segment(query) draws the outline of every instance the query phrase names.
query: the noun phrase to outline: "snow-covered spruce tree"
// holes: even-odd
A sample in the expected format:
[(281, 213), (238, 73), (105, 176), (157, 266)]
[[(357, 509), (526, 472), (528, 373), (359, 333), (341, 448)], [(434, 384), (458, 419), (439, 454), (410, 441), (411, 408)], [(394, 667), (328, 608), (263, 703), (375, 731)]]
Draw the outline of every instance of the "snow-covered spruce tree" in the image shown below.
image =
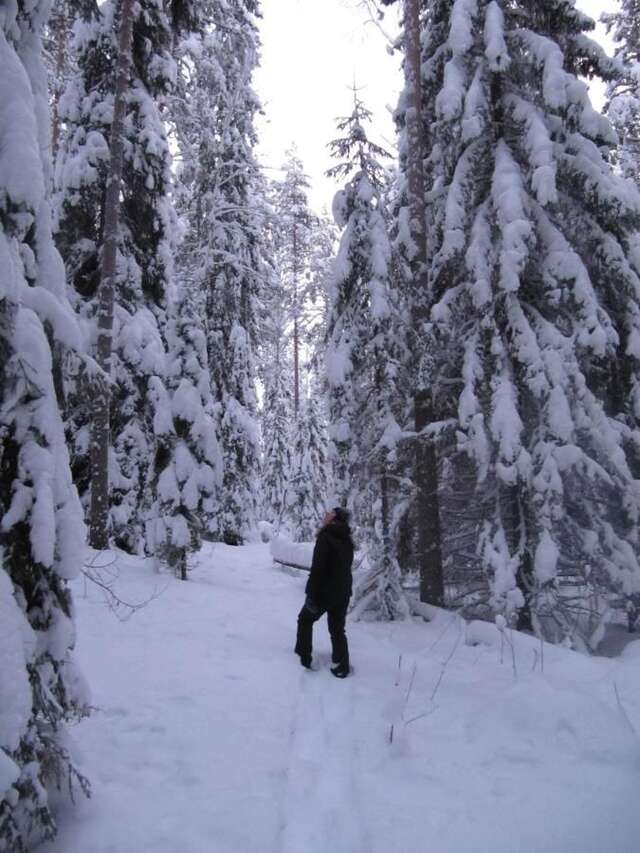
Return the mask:
[[(264, 471), (263, 476), (266, 518), (276, 517), (299, 538), (301, 522), (305, 530), (313, 530), (301, 519), (316, 514), (327, 494), (327, 465), (322, 465), (316, 470), (306, 469), (306, 477), (314, 477), (314, 483), (305, 483), (302, 471), (298, 471), (293, 485), (291, 463), (304, 465), (326, 455), (326, 448), (305, 458), (300, 446), (301, 436), (311, 432), (318, 440), (318, 447), (323, 447), (325, 424), (321, 402), (322, 391), (317, 382), (318, 365), (322, 362), (328, 301), (330, 269), (335, 251), (337, 228), (324, 216), (315, 216), (309, 208), (306, 193), (308, 180), (297, 157), (290, 152), (283, 181), (271, 184), (270, 245), (273, 262), (270, 276), (262, 295), (260, 373), (266, 391), (263, 418)], [(298, 413), (304, 424), (290, 429), (296, 413), (293, 396), (297, 388), (299, 394)], [(308, 359), (313, 388), (306, 388), (303, 359)], [(309, 413), (305, 401), (310, 393), (318, 396)], [(275, 424), (285, 419), (287, 424), (286, 433), (274, 431)], [(298, 448), (292, 453), (289, 437), (297, 442)], [(307, 424), (310, 415), (313, 423)]]
[(332, 217), (324, 210), (312, 223), (309, 258), (309, 279), (303, 312), (304, 342), (310, 353), (311, 370), (317, 374), (319, 366), (324, 363), (324, 348), (326, 340), (326, 325), (330, 307), (330, 298), (332, 271), (339, 240), (340, 233)]
[(294, 149), (290, 149), (283, 167), (284, 177), (275, 187), (274, 207), (278, 225), (274, 241), (276, 271), (280, 277), (285, 295), (287, 308), (292, 328), (293, 393), (294, 411), (297, 418), (300, 407), (302, 371), (301, 363), (305, 338), (305, 327), (304, 308), (312, 281), (310, 266), (314, 227), (317, 221), (309, 206), (307, 192), (310, 182), (304, 171), (304, 166)]
[(202, 266), (206, 244), (208, 195), (211, 183), (208, 173), (207, 153), (213, 132), (213, 118), (216, 112), (215, 92), (223, 85), (224, 76), (216, 49), (216, 36), (213, 26), (215, 9), (219, 7), (219, 0), (205, 0), (199, 5), (202, 18), (197, 30), (187, 32), (178, 40), (174, 51), (177, 66), (176, 85), (170, 101), (168, 116), (176, 150), (174, 161), (176, 176), (174, 191), (177, 210), (184, 223), (184, 238), (180, 243), (176, 266), (179, 277), (193, 279)]
[[(403, 36), (402, 45), (405, 84), (396, 114), (399, 131), (400, 165), (394, 234), (394, 244), (403, 263), (399, 265), (408, 311), (407, 343), (411, 354), (405, 381), (410, 399), (410, 412), (414, 424), (415, 438), (410, 444), (413, 500), (406, 502), (403, 524), (416, 532), (412, 535), (403, 537), (406, 544), (410, 540), (413, 546), (405, 555), (418, 571), (420, 579), (420, 601), (443, 607), (445, 600), (442, 548), (439, 470), (441, 466), (440, 431), (434, 429), (439, 420), (432, 379), (433, 371), (425, 333), (432, 296), (428, 262), (430, 252), (425, 167), (429, 154), (431, 117), (425, 97), (422, 66), (425, 19), (438, 34), (440, 16), (450, 8), (451, 0), (434, 0), (428, 4), (420, 0), (401, 0)], [(383, 5), (392, 5), (397, 0), (381, 0)]]
[(398, 294), (394, 291), (391, 273), (392, 252), (386, 222), (379, 203), (386, 176), (379, 160), (390, 155), (367, 138), (365, 125), (370, 119), (370, 113), (354, 91), (354, 108), (351, 115), (339, 121), (338, 130), (342, 135), (329, 145), (338, 163), (328, 174), (349, 180), (334, 202), (334, 214), (343, 231), (334, 272), (333, 303), (328, 325), (327, 370), (329, 383), (331, 435), (338, 495), (353, 509), (356, 524), (365, 535), (370, 571), (356, 590), (354, 606), (359, 613), (390, 619), (406, 615), (407, 609), (400, 582), (400, 574), (391, 536), (390, 477), (394, 451), (400, 430), (394, 414), (399, 401), (395, 382), (399, 357), (398, 332)]
[(640, 185), (640, 0), (621, 0), (619, 11), (601, 16), (616, 44), (615, 57), (620, 65), (608, 87), (608, 102), (606, 112), (619, 137), (618, 144), (613, 150), (612, 159), (624, 177), (630, 178)]
[(61, 122), (58, 110), (59, 100), (67, 84), (73, 69), (73, 57), (71, 49), (72, 28), (76, 18), (86, 12), (92, 4), (94, 0), (53, 0), (43, 40), (44, 48), (44, 59), (48, 74), (49, 83), (48, 87), (51, 107), (51, 127), (52, 149), (54, 160), (57, 153), (61, 134)]
[[(124, 152), (119, 235), (114, 291), (110, 402), (110, 530), (117, 545), (140, 553), (146, 548), (146, 519), (155, 498), (157, 436), (154, 429), (158, 392), (149, 393), (151, 386), (167, 382), (166, 323), (167, 299), (175, 240), (175, 219), (169, 198), (171, 184), (170, 159), (161, 107), (174, 84), (175, 64), (170, 53), (177, 12), (149, 0), (134, 7), (132, 60), (127, 88), (123, 146)], [(78, 68), (60, 101), (60, 113), (66, 128), (57, 163), (58, 211), (57, 238), (67, 268), (73, 302), (84, 323), (91, 344), (95, 346), (103, 236), (104, 201), (109, 157), (109, 142), (119, 4), (110, 0), (99, 7), (89, 3), (84, 18), (75, 24), (74, 50)], [(90, 414), (87, 409), (87, 379), (74, 364), (68, 372), (68, 417), (76, 482), (83, 498), (89, 495), (89, 456)]]
[(310, 541), (314, 538), (327, 507), (328, 491), (328, 471), (329, 467), (326, 428), (322, 418), (320, 401), (312, 389), (311, 393), (301, 404), (298, 416), (293, 427), (292, 444), (292, 462), (287, 497), (287, 507), (291, 527), (297, 540), (302, 541)]
[(149, 395), (154, 397), (154, 428), (157, 444), (155, 466), (154, 501), (147, 524), (147, 539), (150, 550), (170, 566), (185, 581), (187, 577), (187, 554), (200, 548), (203, 535), (210, 539), (217, 538), (218, 495), (222, 477), (222, 458), (216, 432), (216, 421), (207, 356), (206, 337), (192, 287), (184, 281), (171, 301), (166, 332), (169, 358), (166, 382), (151, 377), (149, 385)]
[(291, 425), (293, 420), (292, 375), (292, 361), (290, 347), (290, 318), (284, 284), (275, 263), (276, 248), (279, 237), (280, 226), (272, 199), (276, 187), (273, 183), (267, 186), (265, 219), (266, 227), (263, 232), (263, 249), (266, 254), (265, 275), (259, 305), (260, 340), (257, 355), (258, 376), (263, 388), (261, 418), (262, 451), (261, 510), (262, 517), (278, 529), (282, 527), (288, 530), (286, 514), (286, 494), (291, 471)]
[(208, 359), (217, 416), (224, 471), (217, 518), (218, 533), (227, 542), (240, 542), (257, 522), (260, 445), (255, 386), (256, 374), (254, 352), (256, 347), (258, 299), (263, 278), (262, 232), (264, 227), (264, 215), (260, 198), (261, 180), (253, 151), (256, 140), (254, 119), (260, 105), (250, 83), (258, 58), (257, 17), (260, 9), (256, 0), (230, 0), (206, 5), (211, 14), (210, 26), (192, 57), (193, 103), (198, 105), (200, 119), (177, 129), (185, 151), (189, 148), (190, 187), (189, 238), (193, 241), (194, 283), (200, 293), (206, 321)]
[(264, 519), (274, 525), (276, 530), (282, 527), (288, 530), (288, 492), (291, 475), (292, 451), (292, 428), (293, 409), (289, 377), (283, 369), (272, 370), (265, 382), (265, 387), (262, 420), (263, 459), (262, 468), (262, 510)]
[(219, 493), (222, 476), (222, 458), (217, 435), (218, 413), (213, 396), (207, 349), (203, 294), (196, 284), (201, 262), (198, 252), (204, 223), (195, 220), (192, 206), (195, 176), (193, 143), (197, 149), (198, 131), (202, 129), (202, 107), (206, 105), (207, 92), (196, 86), (198, 61), (207, 54), (202, 46), (212, 23), (214, 2), (174, 3), (171, 10), (176, 41), (175, 52), (178, 69), (168, 111), (179, 146), (179, 177), (172, 189), (173, 200), (183, 220), (183, 238), (177, 248), (174, 274), (175, 286), (170, 289), (164, 338), (168, 356), (166, 380), (162, 383), (152, 376), (148, 387), (155, 408), (154, 429), (157, 439), (153, 486), (154, 503), (149, 513), (146, 526), (148, 548), (171, 567), (183, 579), (187, 578), (187, 552), (199, 549), (202, 538), (214, 539), (219, 537), (218, 519)]
[[(595, 626), (580, 618), (590, 594), (614, 591), (628, 595), (640, 589), (638, 558), (638, 443), (640, 331), (638, 228), (640, 224), (640, 198), (631, 185), (615, 178), (601, 151), (615, 141), (608, 121), (592, 109), (586, 85), (576, 75), (613, 71), (600, 48), (584, 34), (595, 26), (567, 0), (509, 2), (434, 2), (427, 20), (422, 63), (431, 135), (427, 186), (435, 202), (431, 211), (431, 278), (435, 304), (431, 308), (430, 344), (441, 395), (461, 380), (462, 390), (447, 399), (458, 424), (458, 443), (475, 465), (478, 500), (486, 507), (476, 544), (490, 582), (493, 612), (520, 615), (520, 622), (553, 639), (588, 637)], [(579, 594), (572, 600), (562, 585), (580, 583)]]
[(72, 483), (62, 421), (54, 380), (53, 348), (77, 347), (81, 338), (65, 293), (63, 264), (53, 245), (48, 190), (50, 171), (49, 115), (41, 39), (49, 4), (45, 2), (16, 2), (0, 10), (0, 623), (3, 637), (0, 658), (0, 848), (11, 853), (23, 853), (33, 842), (54, 836), (56, 828), (48, 797), (52, 788), (78, 784), (88, 793), (88, 782), (77, 773), (68, 751), (64, 725), (88, 713), (88, 693), (71, 657), (74, 640), (72, 601), (67, 581), (77, 575), (83, 559), (84, 531), (81, 506)]

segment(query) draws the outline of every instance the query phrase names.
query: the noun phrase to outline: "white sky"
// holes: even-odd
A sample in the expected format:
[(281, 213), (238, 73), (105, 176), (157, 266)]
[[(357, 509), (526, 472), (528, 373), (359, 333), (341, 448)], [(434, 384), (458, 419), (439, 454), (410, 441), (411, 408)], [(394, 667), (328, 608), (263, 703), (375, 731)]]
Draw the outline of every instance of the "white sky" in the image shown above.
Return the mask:
[[(395, 107), (402, 82), (399, 53), (389, 56), (384, 37), (355, 0), (262, 0), (263, 18), (261, 23), (262, 65), (255, 77), (255, 85), (263, 103), (265, 114), (257, 125), (261, 140), (258, 155), (273, 177), (277, 175), (287, 149), (294, 143), (311, 179), (310, 199), (316, 210), (325, 205), (330, 209), (332, 197), (338, 187), (323, 174), (331, 164), (326, 145), (335, 134), (335, 118), (350, 113), (354, 77), (363, 99), (374, 115), (372, 137), (389, 149), (394, 144), (394, 131), (390, 111)], [(577, 0), (576, 5), (596, 19), (605, 11), (614, 11), (618, 0)], [(388, 11), (383, 26), (394, 34), (397, 29), (396, 12)], [(595, 104), (600, 105), (603, 93), (596, 86), (593, 93)], [(606, 42), (601, 26), (597, 38)]]
[(385, 39), (375, 26), (366, 22), (367, 17), (356, 0), (262, 0), (262, 65), (255, 79), (256, 88), (262, 100), (265, 114), (258, 127), (261, 144), (258, 152), (262, 163), (273, 170), (282, 164), (285, 150), (295, 143), (311, 180), (311, 202), (318, 209), (324, 204), (330, 209), (332, 197), (338, 187), (323, 175), (331, 163), (326, 145), (335, 135), (335, 118), (351, 112), (354, 75), (362, 98), (375, 117), (375, 139), (388, 147), (394, 145), (394, 130), (390, 112), (396, 104), (401, 83), (400, 56), (392, 57), (387, 53)]

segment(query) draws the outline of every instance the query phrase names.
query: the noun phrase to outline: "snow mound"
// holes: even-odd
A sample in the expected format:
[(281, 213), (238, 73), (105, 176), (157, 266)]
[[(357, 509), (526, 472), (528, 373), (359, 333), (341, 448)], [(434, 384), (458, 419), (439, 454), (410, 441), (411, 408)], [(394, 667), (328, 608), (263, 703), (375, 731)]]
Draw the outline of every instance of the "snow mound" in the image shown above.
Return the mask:
[(621, 658), (626, 664), (632, 661), (636, 661), (640, 666), (640, 640), (635, 640), (627, 645), (621, 653)]
[(583, 762), (595, 771), (593, 765), (608, 764), (627, 767), (634, 772), (640, 771), (640, 742), (619, 711), (590, 695), (583, 689), (574, 688), (557, 679), (538, 674), (535, 678), (524, 678), (503, 691), (500, 696), (474, 708), (466, 727), (469, 741), (478, 745), (484, 761), (500, 764), (520, 764), (543, 765), (558, 759)]
[(303, 569), (310, 569), (312, 563), (314, 543), (301, 543), (293, 542), (281, 536), (273, 538), (270, 544), (270, 550), (274, 560), (277, 562)]

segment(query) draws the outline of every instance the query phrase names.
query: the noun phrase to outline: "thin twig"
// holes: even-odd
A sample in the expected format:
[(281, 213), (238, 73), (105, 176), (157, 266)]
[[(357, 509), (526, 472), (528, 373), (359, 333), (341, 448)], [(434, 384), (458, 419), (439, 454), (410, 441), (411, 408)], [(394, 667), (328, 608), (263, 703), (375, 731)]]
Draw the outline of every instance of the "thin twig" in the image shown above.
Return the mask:
[(109, 608), (121, 622), (127, 621), (131, 616), (164, 593), (168, 587), (169, 581), (162, 589), (156, 589), (150, 597), (139, 602), (131, 602), (124, 599), (114, 591), (113, 587), (119, 577), (119, 572), (113, 572), (107, 580), (101, 577), (97, 572), (107, 570), (117, 563), (117, 556), (103, 566), (96, 566), (95, 562), (98, 556), (105, 552), (98, 552), (85, 566), (82, 571), (85, 581), (90, 581), (102, 591), (105, 602)]
[(405, 727), (416, 721), (431, 715), (438, 709), (438, 705), (434, 705), (431, 709), (420, 714), (404, 722)]
[(413, 687), (416, 674), (417, 670), (417, 665), (414, 661), (414, 663), (411, 676), (408, 688), (405, 699), (405, 705), (408, 703)]
[(400, 654), (399, 657), (398, 662), (398, 666), (396, 678), (394, 686), (397, 688), (399, 685), (401, 676), (402, 658), (402, 654)]
[(442, 665), (440, 674), (432, 692), (430, 699), (431, 702), (433, 702), (442, 683), (446, 670), (458, 647), (462, 635), (462, 631), (460, 631), (450, 653)]
[(620, 711), (622, 715), (626, 721), (629, 727), (633, 734), (637, 736), (637, 732), (632, 722), (629, 717), (627, 712), (622, 702), (620, 694), (616, 683), (614, 680), (613, 685), (617, 703)]

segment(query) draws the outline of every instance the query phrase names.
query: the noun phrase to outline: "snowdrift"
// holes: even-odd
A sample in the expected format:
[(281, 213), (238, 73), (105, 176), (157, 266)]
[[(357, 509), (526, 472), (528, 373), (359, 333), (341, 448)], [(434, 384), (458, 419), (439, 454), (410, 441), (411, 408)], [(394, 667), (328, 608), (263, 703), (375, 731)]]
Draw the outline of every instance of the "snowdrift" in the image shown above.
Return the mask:
[(314, 547), (314, 543), (299, 543), (293, 542), (283, 537), (279, 536), (274, 538), (270, 543), (270, 551), (275, 562), (292, 567), (309, 571), (311, 567)]
[(227, 546), (207, 543), (191, 564), (187, 583), (156, 571), (152, 563), (122, 555), (107, 571), (121, 600), (149, 603), (123, 623), (106, 606), (99, 588), (75, 582), (79, 664), (91, 679), (96, 713), (73, 730), (82, 771), (93, 781), (93, 799), (63, 806), (58, 840), (39, 849), (44, 853), (267, 853), (401, 853), (430, 850), (456, 853), (638, 853), (640, 745), (640, 641), (632, 642), (618, 659), (588, 657), (491, 624), (465, 622), (457, 615), (430, 607), (427, 622), (418, 617), (386, 624), (347, 621), (355, 675), (342, 682), (330, 675), (330, 646), (324, 619), (314, 632), (314, 671), (302, 670), (293, 651), (296, 617), (304, 597), (305, 574), (276, 571), (268, 545)]

